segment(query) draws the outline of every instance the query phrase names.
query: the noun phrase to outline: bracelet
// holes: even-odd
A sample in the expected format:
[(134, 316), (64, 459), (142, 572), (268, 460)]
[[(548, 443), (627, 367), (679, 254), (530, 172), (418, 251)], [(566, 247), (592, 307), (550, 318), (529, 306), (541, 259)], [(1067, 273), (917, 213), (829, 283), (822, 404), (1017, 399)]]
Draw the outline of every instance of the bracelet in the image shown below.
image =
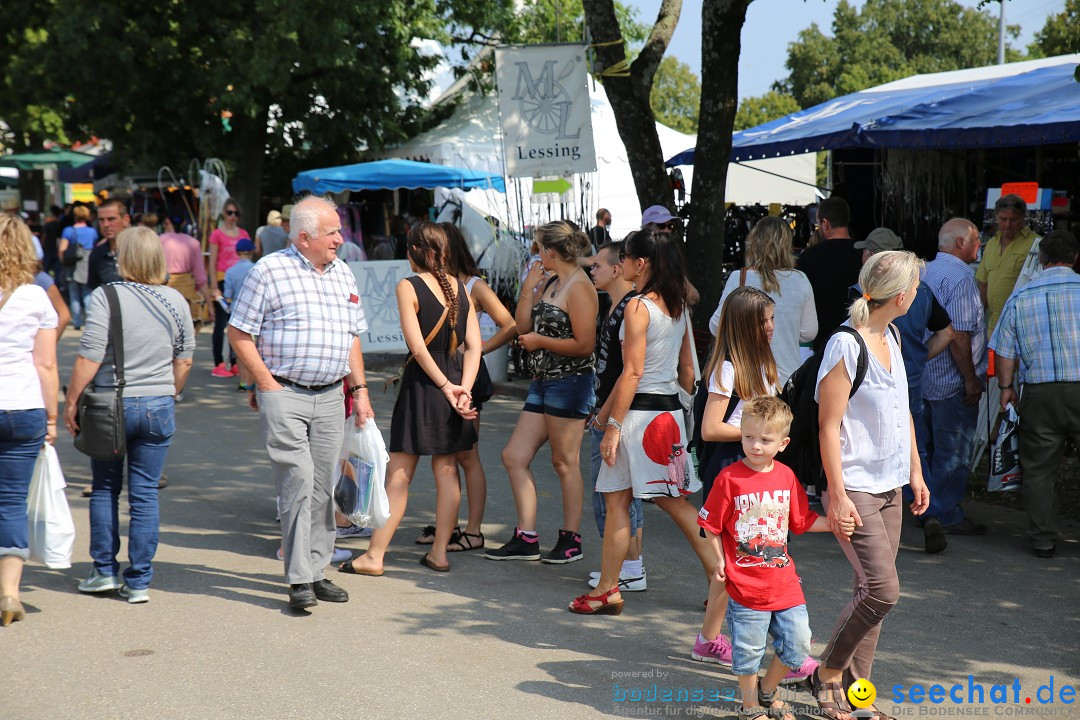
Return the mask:
[(58, 417), (57, 415), (47, 415), (47, 421), (56, 421)]
[(609, 417), (608, 421), (608, 425), (613, 427), (621, 433), (622, 425), (623, 424), (611, 417)]
[(367, 389), (368, 387), (366, 383), (360, 383), (350, 388), (350, 394), (355, 394), (357, 391)]
[(1010, 390), (1014, 388), (1013, 384), (1008, 384), (1010, 385), (999, 385), (999, 390)]
[(256, 387), (255, 383), (244, 384), (244, 389), (250, 392), (250, 391), (254, 391)]
[(444, 382), (439, 387), (438, 385), (438, 389), (442, 389), (444, 387), (450, 382), (449, 379), (450, 378), (446, 378)]

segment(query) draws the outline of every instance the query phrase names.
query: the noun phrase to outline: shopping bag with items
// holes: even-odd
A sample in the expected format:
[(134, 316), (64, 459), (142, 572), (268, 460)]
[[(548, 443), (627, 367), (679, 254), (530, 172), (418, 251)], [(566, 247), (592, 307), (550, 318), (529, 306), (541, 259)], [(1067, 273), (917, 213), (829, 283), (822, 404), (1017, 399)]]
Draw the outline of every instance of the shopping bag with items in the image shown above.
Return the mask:
[(335, 503), (339, 511), (358, 527), (382, 528), (386, 523), (390, 514), (388, 498), (385, 489), (386, 466), (389, 459), (381, 434), (373, 419), (369, 418), (363, 428), (356, 427), (352, 418), (346, 418), (344, 440), (338, 463), (334, 494)]
[(1008, 491), (1021, 489), (1023, 472), (1020, 462), (1019, 445), (1019, 419), (1014, 405), (1011, 403), (1006, 406), (1006, 413), (998, 435), (991, 447), (990, 460), (990, 474), (987, 491)]
[(74, 524), (64, 491), (66, 484), (55, 449), (52, 445), (45, 444), (36, 461), (27, 497), (30, 556), (53, 569), (70, 569), (75, 533)]

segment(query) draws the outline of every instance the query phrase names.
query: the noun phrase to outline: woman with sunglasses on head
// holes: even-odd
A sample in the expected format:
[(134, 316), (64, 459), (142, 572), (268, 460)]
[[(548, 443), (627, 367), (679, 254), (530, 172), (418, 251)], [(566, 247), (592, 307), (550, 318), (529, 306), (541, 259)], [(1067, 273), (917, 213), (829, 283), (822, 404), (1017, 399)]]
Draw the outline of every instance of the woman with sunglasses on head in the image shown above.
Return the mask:
[(527, 354), (525, 363), (533, 377), (522, 413), (502, 454), (514, 496), (518, 521), (512, 538), (501, 547), (484, 552), (487, 560), (541, 560), (537, 527), (537, 491), (530, 465), (541, 446), (550, 440), (552, 464), (562, 484), (563, 524), (554, 548), (543, 556), (543, 562), (561, 564), (579, 560), (582, 556), (580, 529), (584, 489), (579, 461), (585, 421), (594, 406), (594, 352), (598, 306), (597, 292), (587, 273), (578, 264), (579, 258), (592, 252), (588, 237), (570, 222), (558, 221), (541, 226), (536, 233), (541, 263), (533, 266), (524, 280), (515, 315), (520, 345)]
[(231, 315), (224, 310), (220, 302), (223, 297), (225, 272), (235, 264), (239, 258), (235, 248), (238, 240), (251, 238), (245, 230), (237, 225), (241, 215), (240, 207), (236, 199), (230, 198), (224, 202), (222, 216), (222, 225), (211, 233), (209, 240), (210, 250), (210, 259), (209, 266), (214, 274), (209, 280), (212, 286), (216, 283), (214, 299), (218, 304), (214, 309), (214, 325), (212, 344), (214, 367), (211, 373), (213, 377), (226, 378), (235, 376), (239, 374), (235, 355), (230, 348), (229, 366), (225, 365), (223, 352), (225, 331)]
[(698, 534), (697, 509), (685, 499), (701, 488), (687, 450), (688, 440), (678, 388), (692, 390), (694, 375), (687, 310), (685, 263), (677, 241), (669, 234), (648, 227), (630, 236), (624, 244), (623, 275), (635, 282), (639, 294), (627, 304), (621, 334), (623, 345), (623, 369), (603, 410), (610, 408), (610, 414), (595, 421), (606, 426), (599, 452), (603, 461), (595, 489), (604, 495), (606, 517), (600, 578), (594, 591), (574, 599), (567, 609), (576, 614), (620, 614), (623, 604), (620, 588), (620, 571), (630, 543), (630, 503), (633, 498), (650, 499), (674, 520), (699, 557), (707, 576), (716, 566), (715, 550)]

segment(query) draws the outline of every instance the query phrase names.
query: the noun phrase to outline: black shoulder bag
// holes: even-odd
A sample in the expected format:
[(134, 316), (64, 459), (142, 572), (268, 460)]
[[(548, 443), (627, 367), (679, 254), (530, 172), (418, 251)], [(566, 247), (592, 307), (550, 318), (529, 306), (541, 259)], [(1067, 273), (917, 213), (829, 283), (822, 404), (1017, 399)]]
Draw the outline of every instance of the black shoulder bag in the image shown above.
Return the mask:
[(123, 391), (125, 385), (123, 341), (120, 304), (116, 287), (104, 284), (103, 288), (110, 307), (110, 338), (112, 342), (116, 381), (116, 390), (106, 392), (84, 390), (78, 402), (78, 419), (79, 429), (74, 441), (75, 448), (93, 459), (107, 461), (121, 459), (126, 453), (126, 432), (124, 416)]

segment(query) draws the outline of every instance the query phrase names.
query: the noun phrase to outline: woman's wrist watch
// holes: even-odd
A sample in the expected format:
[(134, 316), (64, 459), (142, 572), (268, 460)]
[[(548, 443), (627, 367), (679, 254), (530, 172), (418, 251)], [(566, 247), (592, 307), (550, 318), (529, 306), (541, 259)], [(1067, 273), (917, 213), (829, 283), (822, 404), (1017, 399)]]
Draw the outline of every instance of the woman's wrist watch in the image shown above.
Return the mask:
[(1012, 385), (1014, 384), (1009, 384), (1007, 385), (999, 385), (999, 390), (1012, 390), (1014, 386)]
[(612, 417), (609, 417), (607, 425), (613, 427), (621, 433), (622, 427), (622, 423), (616, 420)]

